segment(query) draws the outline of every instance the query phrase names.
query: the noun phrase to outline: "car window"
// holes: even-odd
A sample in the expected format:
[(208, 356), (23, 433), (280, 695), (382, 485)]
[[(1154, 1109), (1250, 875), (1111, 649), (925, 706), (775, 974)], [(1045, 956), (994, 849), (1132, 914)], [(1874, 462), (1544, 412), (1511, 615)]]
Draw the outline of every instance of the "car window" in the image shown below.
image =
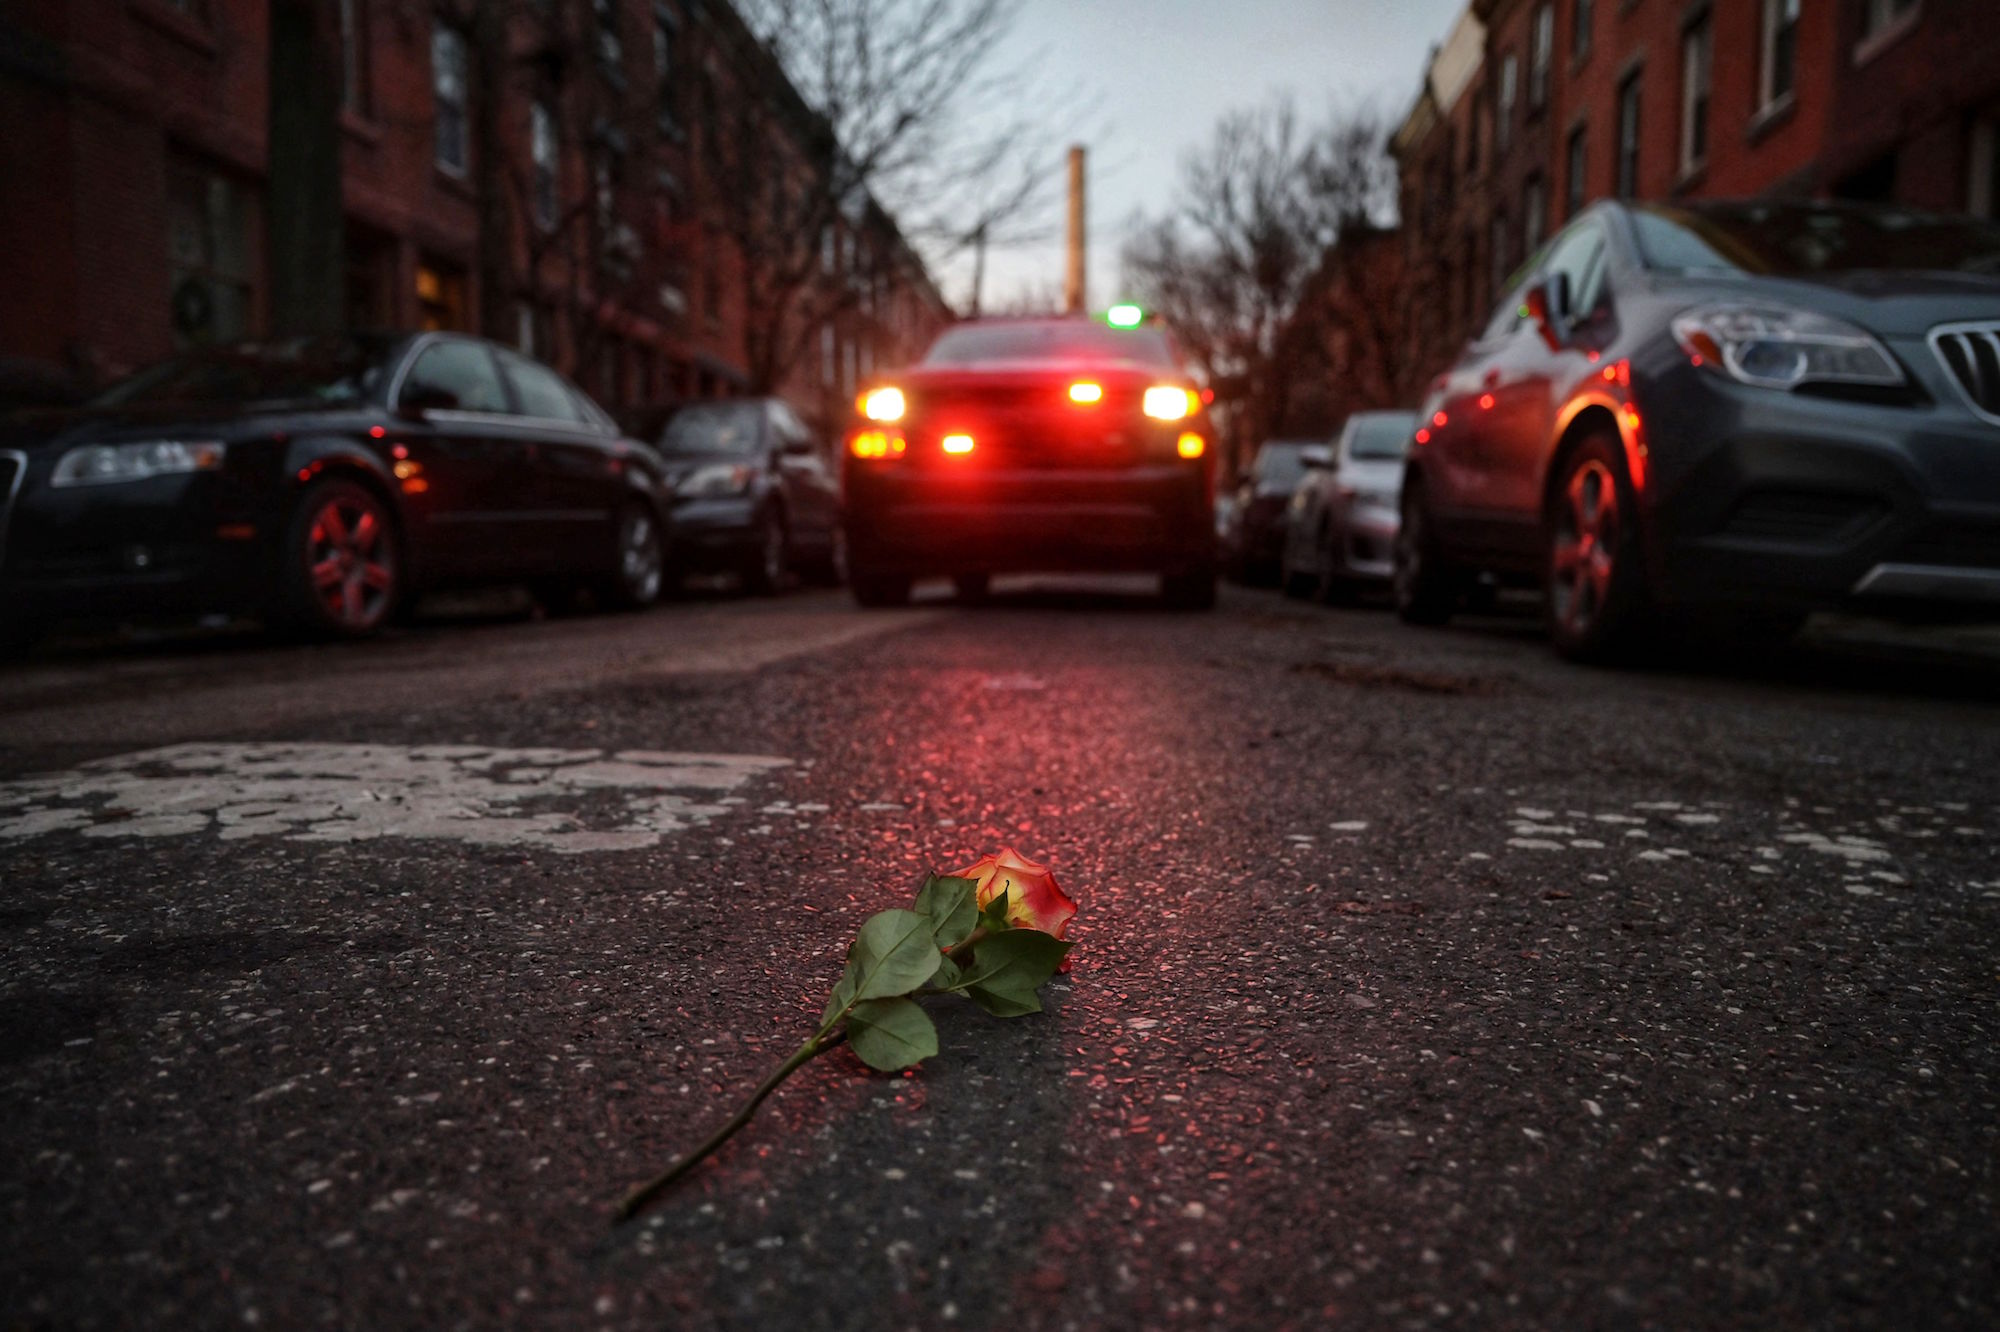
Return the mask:
[(1581, 316), (1593, 309), (1601, 289), (1601, 278), (1608, 241), (1602, 229), (1595, 221), (1586, 221), (1573, 227), (1559, 239), (1550, 251), (1542, 270), (1544, 279), (1552, 279), (1558, 273), (1567, 275), (1572, 316)]
[(943, 333), (922, 359), (926, 365), (959, 365), (993, 361), (1053, 361), (1128, 362), (1164, 368), (1176, 368), (1172, 345), (1163, 329), (1153, 326), (1122, 330), (1083, 319), (976, 323), (961, 325)]
[(451, 393), (457, 398), (458, 410), (503, 413), (510, 409), (491, 353), (483, 344), (465, 340), (451, 339), (433, 344), (421, 352), (405, 378), (400, 394), (407, 398), (420, 389), (433, 389)]
[(1307, 443), (1268, 443), (1259, 449), (1253, 464), (1253, 476), (1260, 489), (1290, 488), (1303, 476), (1305, 469), (1303, 458)]
[(1479, 336), (1478, 341), (1484, 343), (1496, 342), (1510, 336), (1519, 326), (1525, 317), (1522, 305), (1523, 287), (1517, 286), (1508, 290), (1499, 301), (1491, 317)]
[(95, 400), (95, 405), (156, 404), (237, 404), (291, 402), (343, 405), (361, 402), (379, 393), (393, 343), (379, 337), (349, 334), (306, 337), (266, 343), (247, 343), (204, 351), (155, 364), (112, 386)]
[(521, 415), (578, 424), (586, 421), (582, 409), (565, 383), (552, 371), (522, 356), (503, 351), (499, 353), (505, 375), (513, 389)]
[(1415, 428), (1415, 416), (1406, 414), (1381, 414), (1359, 418), (1348, 429), (1347, 456), (1357, 461), (1398, 461), (1406, 456), (1407, 447)]
[(1651, 204), (1636, 208), (1631, 216), (1640, 251), (1648, 268), (1681, 273), (1715, 272), (1783, 276), (1865, 270), (1959, 271), (1986, 274), (2000, 273), (2000, 226), (1977, 218), (1934, 215), (1910, 209), (1827, 204), (1750, 202), (1679, 208)]
[(693, 403), (679, 411), (668, 424), (660, 442), (661, 450), (668, 453), (719, 453), (742, 454), (755, 453), (764, 447), (766, 413), (761, 403), (754, 401)]

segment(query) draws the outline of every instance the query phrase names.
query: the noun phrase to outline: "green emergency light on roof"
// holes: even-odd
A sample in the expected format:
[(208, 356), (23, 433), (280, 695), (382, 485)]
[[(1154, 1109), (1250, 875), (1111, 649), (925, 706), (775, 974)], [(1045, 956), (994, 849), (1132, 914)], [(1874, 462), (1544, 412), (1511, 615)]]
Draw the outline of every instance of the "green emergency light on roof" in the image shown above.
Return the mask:
[(1145, 316), (1143, 310), (1138, 305), (1124, 304), (1111, 307), (1107, 312), (1106, 319), (1111, 326), (1119, 328), (1137, 328), (1143, 323)]

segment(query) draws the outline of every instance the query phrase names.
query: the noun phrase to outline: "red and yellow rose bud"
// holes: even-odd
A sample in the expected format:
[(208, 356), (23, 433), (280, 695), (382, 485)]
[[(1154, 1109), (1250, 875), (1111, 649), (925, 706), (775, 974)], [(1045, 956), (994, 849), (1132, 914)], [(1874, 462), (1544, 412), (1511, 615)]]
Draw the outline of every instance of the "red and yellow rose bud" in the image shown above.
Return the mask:
[(1007, 896), (1007, 918), (1010, 926), (1037, 930), (1061, 939), (1078, 907), (1062, 890), (1047, 867), (1030, 861), (1009, 847), (996, 855), (989, 855), (957, 873), (957, 877), (975, 880), (978, 905), (983, 909), (1004, 892)]

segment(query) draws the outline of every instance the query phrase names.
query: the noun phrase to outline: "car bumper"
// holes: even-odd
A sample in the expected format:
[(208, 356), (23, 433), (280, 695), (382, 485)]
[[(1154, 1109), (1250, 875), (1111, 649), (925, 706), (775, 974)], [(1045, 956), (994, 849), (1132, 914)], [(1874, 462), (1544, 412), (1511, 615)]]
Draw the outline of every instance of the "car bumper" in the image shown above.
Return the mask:
[(1683, 363), (1650, 386), (1641, 401), (1649, 461), (1642, 503), (1652, 517), (1648, 555), (1657, 591), (1664, 602), (1814, 609), (1893, 607), (1895, 603), (2000, 605), (2000, 428), (1982, 422), (1950, 400), (1907, 408), (1774, 393), (1733, 384)]
[(686, 500), (675, 503), (670, 516), (670, 564), (686, 573), (722, 572), (734, 570), (756, 550), (758, 499), (748, 495)]
[(0, 560), (0, 614), (40, 619), (260, 610), (270, 600), (280, 534), (270, 521), (261, 521), (211, 476), (156, 478), (114, 487), (80, 487), (73, 490), (32, 489), (21, 496), (7, 522), (5, 548)]
[(1393, 550), (1400, 519), (1394, 507), (1369, 504), (1353, 508), (1336, 518), (1330, 535), (1332, 547), (1332, 570), (1337, 577), (1354, 581), (1386, 581), (1394, 576)]
[(918, 577), (943, 574), (1053, 572), (1199, 572), (1215, 562), (1214, 519), (1205, 470), (1188, 465), (1097, 471), (994, 471), (963, 474), (849, 470), (846, 509), (849, 560), (854, 569)]

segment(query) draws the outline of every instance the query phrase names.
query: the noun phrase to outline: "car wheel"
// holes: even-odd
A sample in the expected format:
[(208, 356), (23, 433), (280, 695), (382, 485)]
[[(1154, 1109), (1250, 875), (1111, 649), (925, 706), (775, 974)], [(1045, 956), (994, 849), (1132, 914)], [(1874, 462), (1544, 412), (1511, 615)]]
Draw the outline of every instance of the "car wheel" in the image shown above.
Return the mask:
[(812, 564), (808, 572), (809, 580), (818, 586), (837, 587), (846, 584), (848, 576), (848, 560), (846, 534), (843, 528), (836, 526), (832, 531), (826, 553)]
[(755, 529), (753, 542), (742, 571), (742, 582), (746, 591), (759, 596), (774, 595), (781, 590), (790, 561), (787, 530), (780, 514), (772, 508), (766, 508), (760, 512)]
[(1455, 609), (1464, 578), (1457, 570), (1447, 565), (1439, 552), (1422, 486), (1413, 478), (1403, 489), (1399, 527), (1393, 550), (1394, 556), (1393, 593), (1398, 616), (1407, 623), (1436, 627), (1446, 622)]
[(896, 607), (908, 604), (912, 588), (912, 579), (898, 575), (853, 571), (850, 575), (849, 584), (852, 595), (859, 606), (874, 608)]
[(1161, 596), (1167, 607), (1174, 610), (1201, 611), (1212, 609), (1217, 602), (1217, 572), (1212, 565), (1188, 572), (1163, 574), (1161, 580)]
[(392, 615), (404, 590), (398, 538), (386, 503), (370, 489), (345, 479), (323, 479), (308, 487), (299, 500), (287, 529), (283, 575), (284, 619), (311, 636), (356, 639), (374, 635)]
[(952, 580), (957, 599), (963, 603), (975, 605), (984, 603), (989, 598), (991, 587), (991, 580), (989, 575), (982, 573), (956, 575)]
[(1564, 657), (1602, 662), (1619, 656), (1634, 646), (1646, 626), (1649, 610), (1639, 555), (1636, 514), (1619, 442), (1609, 436), (1595, 435), (1585, 439), (1564, 461), (1551, 496), (1544, 528), (1548, 554), (1546, 579), (1548, 624), (1555, 647)]
[(654, 514), (642, 504), (630, 504), (621, 513), (617, 528), (616, 566), (602, 581), (601, 600), (608, 606), (623, 610), (639, 610), (651, 605), (660, 598), (665, 579), (665, 551), (659, 523)]

